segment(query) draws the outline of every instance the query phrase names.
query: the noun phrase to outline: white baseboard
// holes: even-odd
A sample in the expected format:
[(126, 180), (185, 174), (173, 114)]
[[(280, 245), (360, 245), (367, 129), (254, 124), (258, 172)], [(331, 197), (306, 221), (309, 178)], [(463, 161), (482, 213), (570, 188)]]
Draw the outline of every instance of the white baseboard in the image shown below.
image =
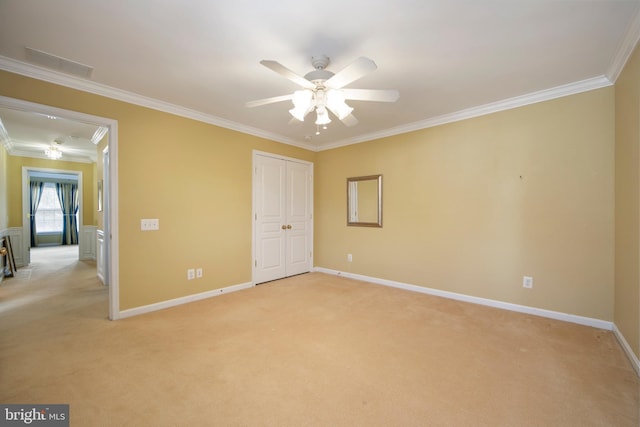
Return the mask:
[(618, 328), (614, 322), (613, 327), (613, 332), (617, 339), (623, 350), (627, 356), (638, 376), (640, 377), (640, 361)]
[(476, 304), (477, 304), (523, 313), (564, 321), (607, 330), (613, 330), (613, 323), (608, 321), (537, 308), (472, 296), (446, 291), (383, 279), (345, 272), (318, 267), (314, 267), (314, 271), (331, 274), (368, 282), (407, 290)]
[(186, 296), (170, 300), (152, 304), (125, 310), (119, 312), (118, 318), (121, 319), (148, 313), (188, 303), (217, 296), (224, 294), (249, 288), (255, 286), (251, 282), (239, 284)]

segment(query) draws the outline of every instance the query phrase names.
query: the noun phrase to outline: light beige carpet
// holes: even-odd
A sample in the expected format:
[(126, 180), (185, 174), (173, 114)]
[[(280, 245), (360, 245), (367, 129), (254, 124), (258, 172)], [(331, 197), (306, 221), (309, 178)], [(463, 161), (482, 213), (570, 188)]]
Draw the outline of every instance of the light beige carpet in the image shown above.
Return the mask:
[(107, 291), (95, 277), (95, 264), (71, 260), (67, 266), (60, 260), (55, 263), (32, 263), (29, 278), (17, 276), (0, 283), (0, 403), (70, 403), (71, 426), (635, 426), (639, 424), (639, 381), (611, 332), (414, 293), (318, 273), (302, 275), (170, 309), (114, 322), (107, 321)]

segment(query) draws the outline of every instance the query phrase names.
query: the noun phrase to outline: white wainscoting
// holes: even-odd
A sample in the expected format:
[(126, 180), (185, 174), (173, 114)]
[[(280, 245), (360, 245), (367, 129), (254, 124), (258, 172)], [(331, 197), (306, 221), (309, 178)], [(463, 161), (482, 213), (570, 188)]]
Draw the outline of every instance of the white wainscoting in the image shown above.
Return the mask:
[(3, 236), (9, 236), (11, 241), (12, 248), (15, 262), (18, 268), (26, 266), (27, 253), (25, 252), (29, 250), (29, 248), (25, 246), (23, 240), (23, 232), (22, 227), (11, 227), (4, 231)]
[(97, 227), (84, 225), (81, 228), (79, 235), (79, 239), (83, 239), (79, 243), (79, 247), (81, 248), (81, 252), (79, 254), (79, 260), (96, 260), (96, 235)]
[[(23, 227), (12, 227), (0, 232), (0, 236), (10, 236), (15, 262), (18, 268), (26, 266), (26, 261), (28, 257), (29, 246), (25, 244), (23, 236)], [(79, 259), (86, 260), (96, 260), (96, 226), (83, 226), (79, 234), (79, 239), (82, 239), (79, 246), (83, 250), (79, 255)]]
[(104, 231), (97, 229), (96, 232), (96, 255), (97, 275), (103, 284), (106, 284), (105, 267), (106, 263), (105, 256), (105, 242)]

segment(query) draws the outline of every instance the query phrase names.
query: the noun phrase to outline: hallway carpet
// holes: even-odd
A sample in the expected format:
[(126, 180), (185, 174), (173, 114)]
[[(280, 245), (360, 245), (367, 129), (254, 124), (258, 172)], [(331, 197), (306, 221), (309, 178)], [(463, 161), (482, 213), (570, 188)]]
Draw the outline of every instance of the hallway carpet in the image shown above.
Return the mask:
[(51, 263), (34, 261), (28, 274), (0, 282), (0, 403), (70, 403), (71, 426), (594, 426), (636, 427), (639, 423), (639, 380), (611, 332), (317, 273), (305, 274), (166, 310), (112, 322), (107, 320), (107, 289), (95, 278), (95, 263), (60, 259)]

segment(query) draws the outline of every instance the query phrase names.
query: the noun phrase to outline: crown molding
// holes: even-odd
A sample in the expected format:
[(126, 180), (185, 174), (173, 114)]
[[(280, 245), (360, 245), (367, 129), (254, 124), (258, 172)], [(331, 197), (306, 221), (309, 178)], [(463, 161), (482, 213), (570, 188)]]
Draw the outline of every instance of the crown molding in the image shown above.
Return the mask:
[[(294, 140), (272, 133), (183, 107), (101, 84), (12, 59), (0, 55), (0, 69), (25, 76), (129, 103), (191, 119), (258, 137), (317, 152), (384, 138), (489, 114), (592, 90), (613, 85), (612, 80), (604, 75), (496, 102), (478, 106), (377, 132), (339, 141), (321, 146), (300, 143)], [(636, 37), (640, 36), (640, 14), (637, 13), (633, 24), (628, 32)], [(616, 58), (628, 58), (632, 50), (628, 46), (630, 41), (622, 46)], [(633, 40), (630, 35), (626, 40)], [(620, 53), (629, 50), (628, 54)]]
[(136, 105), (187, 118), (254, 136), (314, 151), (316, 147), (311, 145), (303, 144), (279, 135), (248, 126), (166, 102), (158, 100), (81, 78), (72, 76), (20, 61), (0, 55), (0, 69), (17, 74), (32, 78), (102, 96)]
[(0, 142), (4, 147), (7, 152), (10, 152), (13, 147), (13, 144), (3, 123), (1, 119), (0, 120)]
[(21, 157), (37, 158), (46, 160), (59, 161), (63, 161), (81, 163), (86, 163), (88, 164), (93, 163), (97, 160), (89, 157), (83, 157), (71, 155), (63, 152), (63, 157), (57, 160), (53, 160), (46, 156), (43, 151), (42, 153), (34, 151), (19, 150), (15, 150), (8, 151), (8, 154), (12, 156)]
[(392, 136), (477, 117), (524, 106), (597, 89), (609, 86), (613, 84), (606, 76), (597, 77), (544, 90), (466, 109), (460, 111), (431, 118), (388, 129), (381, 132), (372, 133), (354, 138), (344, 140), (322, 147), (317, 151), (322, 151)]
[(613, 59), (613, 61), (606, 74), (606, 76), (611, 82), (615, 83), (640, 39), (640, 3), (636, 5), (636, 9), (633, 14), (633, 18), (625, 33), (624, 37), (618, 48), (617, 53)]

